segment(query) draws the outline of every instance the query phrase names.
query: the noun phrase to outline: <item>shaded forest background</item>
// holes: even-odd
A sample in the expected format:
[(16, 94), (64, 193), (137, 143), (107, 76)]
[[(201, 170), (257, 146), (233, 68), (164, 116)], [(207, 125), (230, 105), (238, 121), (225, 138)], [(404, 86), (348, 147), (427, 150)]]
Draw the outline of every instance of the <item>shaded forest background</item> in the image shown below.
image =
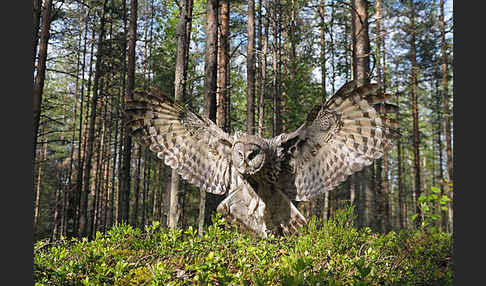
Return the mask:
[(365, 79), (383, 84), (383, 91), (394, 95), (392, 102), (400, 107), (395, 117), (401, 124), (401, 137), (392, 151), (369, 167), (353, 176), (338, 188), (313, 202), (298, 204), (305, 216), (332, 217), (336, 210), (350, 203), (356, 205), (356, 227), (369, 227), (376, 232), (413, 228), (425, 222), (444, 231), (452, 232), (453, 216), (452, 168), (453, 118), (453, 38), (452, 7), (441, 1), (412, 0), (408, 1), (254, 0), (178, 0), (33, 0), (33, 98), (34, 240), (64, 236), (93, 236), (98, 231), (105, 231), (118, 222), (124, 221), (134, 226), (142, 226), (159, 220), (164, 227), (202, 227), (208, 224), (220, 197), (206, 194), (183, 182), (151, 152), (133, 141), (124, 127), (123, 111), (125, 100), (137, 89), (156, 88), (196, 111), (209, 117), (229, 133), (239, 130), (268, 137), (295, 130), (303, 121), (314, 104), (329, 97), (345, 82), (360, 77), (359, 70), (365, 66)]

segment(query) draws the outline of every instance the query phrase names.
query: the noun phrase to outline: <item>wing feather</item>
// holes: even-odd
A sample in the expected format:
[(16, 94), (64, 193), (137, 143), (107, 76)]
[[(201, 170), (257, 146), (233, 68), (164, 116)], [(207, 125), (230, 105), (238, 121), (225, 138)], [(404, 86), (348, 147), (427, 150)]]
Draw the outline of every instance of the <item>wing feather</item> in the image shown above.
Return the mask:
[(127, 101), (125, 112), (128, 118), (127, 124), (133, 135), (143, 144), (149, 146), (150, 150), (156, 153), (159, 158), (163, 159), (165, 164), (178, 171), (182, 178), (192, 184), (209, 192), (217, 194), (224, 194), (229, 188), (230, 182), (229, 173), (232, 141), (232, 137), (226, 133), (209, 120), (201, 117), (180, 104), (175, 103), (169, 98), (154, 90), (150, 92), (138, 90), (134, 99)]
[(358, 88), (354, 82), (348, 82), (336, 94), (324, 104), (317, 104), (310, 112), (305, 123), (293, 133), (279, 135), (273, 139), (284, 151), (281, 152), (292, 169), (291, 175), (294, 176), (294, 180), (285, 180), (292, 183), (296, 186), (286, 186), (290, 191), (286, 193), (291, 199), (300, 200), (309, 200), (323, 193), (334, 189), (351, 175), (379, 158), (392, 147), (392, 140), (400, 135), (396, 129), (400, 127), (398, 122), (383, 115), (396, 112), (399, 107), (384, 102), (392, 96), (377, 92), (379, 84), (369, 84)]

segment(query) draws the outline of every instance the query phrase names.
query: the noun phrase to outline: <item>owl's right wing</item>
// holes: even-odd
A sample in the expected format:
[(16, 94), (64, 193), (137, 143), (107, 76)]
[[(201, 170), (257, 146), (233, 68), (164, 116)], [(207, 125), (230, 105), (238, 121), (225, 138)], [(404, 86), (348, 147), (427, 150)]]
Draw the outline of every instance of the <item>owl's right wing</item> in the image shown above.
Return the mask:
[(186, 107), (176, 103), (166, 96), (152, 90), (151, 92), (143, 91), (135, 91), (135, 98), (127, 101), (125, 114), (128, 118), (127, 124), (136, 138), (143, 145), (148, 146), (150, 150), (156, 153), (159, 158), (164, 160), (165, 164), (178, 171), (181, 176), (190, 183), (209, 192), (216, 194), (223, 194), (230, 188), (230, 163), (232, 143), (232, 138), (209, 119), (200, 116), (191, 111)]
[(349, 82), (324, 104), (319, 104), (314, 107), (301, 127), (292, 133), (279, 135), (273, 139), (279, 148), (279, 152), (283, 158), (282, 178), (290, 178), (281, 181), (287, 185), (285, 189), (291, 200), (306, 201), (335, 188), (352, 174), (375, 161), (392, 148), (392, 138), (399, 136), (397, 122), (383, 115), (397, 111), (397, 106), (384, 103), (391, 95), (377, 93), (378, 84), (371, 84), (356, 88), (355, 82)]

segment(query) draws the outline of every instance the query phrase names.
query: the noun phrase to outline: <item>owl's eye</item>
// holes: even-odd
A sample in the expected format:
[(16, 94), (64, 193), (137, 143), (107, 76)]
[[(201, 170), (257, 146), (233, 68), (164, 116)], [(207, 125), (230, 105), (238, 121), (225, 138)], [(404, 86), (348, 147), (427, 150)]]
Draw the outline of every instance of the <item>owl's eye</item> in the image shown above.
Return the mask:
[(250, 160), (250, 161), (254, 159), (252, 158), (255, 158), (259, 153), (259, 151), (257, 150), (255, 150), (251, 152), (248, 156), (248, 160)]

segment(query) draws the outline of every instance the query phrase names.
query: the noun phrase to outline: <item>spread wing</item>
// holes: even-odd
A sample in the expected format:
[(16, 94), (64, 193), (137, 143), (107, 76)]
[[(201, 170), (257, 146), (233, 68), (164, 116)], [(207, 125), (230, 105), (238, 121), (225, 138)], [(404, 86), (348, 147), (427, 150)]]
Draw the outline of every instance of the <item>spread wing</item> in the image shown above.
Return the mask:
[(216, 126), (213, 122), (194, 113), (187, 108), (174, 102), (169, 98), (153, 90), (151, 92), (137, 91), (135, 98), (127, 102), (125, 113), (128, 117), (128, 124), (133, 134), (141, 144), (149, 146), (150, 150), (156, 153), (159, 158), (164, 160), (165, 164), (178, 171), (182, 178), (194, 185), (211, 193), (222, 194), (228, 190), (230, 182), (230, 163), (232, 143), (232, 137)]
[(282, 157), (282, 177), (289, 177), (282, 181), (287, 184), (285, 191), (291, 199), (306, 201), (335, 188), (352, 174), (371, 164), (374, 160), (379, 158), (392, 147), (392, 138), (399, 136), (397, 122), (389, 118), (384, 117), (383, 114), (396, 112), (397, 106), (384, 103), (391, 95), (375, 93), (379, 86), (375, 84), (371, 84), (357, 88), (355, 82), (348, 82), (333, 97), (324, 104), (319, 104), (314, 107), (301, 127), (292, 133), (279, 135), (273, 139), (280, 148), (279, 152)]

